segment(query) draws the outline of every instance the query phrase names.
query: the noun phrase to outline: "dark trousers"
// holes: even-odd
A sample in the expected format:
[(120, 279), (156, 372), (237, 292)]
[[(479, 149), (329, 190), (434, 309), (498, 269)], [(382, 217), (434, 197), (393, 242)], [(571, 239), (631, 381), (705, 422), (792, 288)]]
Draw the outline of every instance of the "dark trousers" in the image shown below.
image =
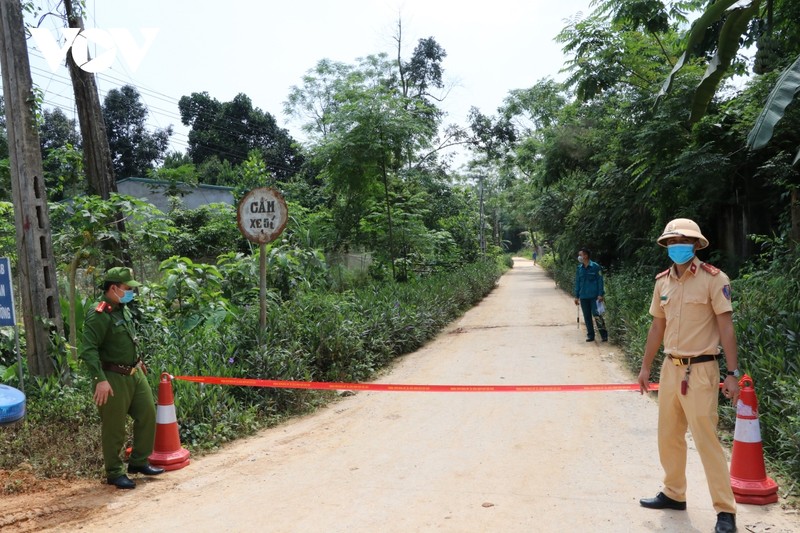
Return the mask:
[(594, 340), (595, 336), (594, 321), (597, 321), (597, 327), (603, 340), (607, 340), (608, 335), (603, 317), (597, 312), (596, 302), (596, 298), (590, 298), (588, 299), (580, 299), (580, 303), (587, 329), (587, 339)]

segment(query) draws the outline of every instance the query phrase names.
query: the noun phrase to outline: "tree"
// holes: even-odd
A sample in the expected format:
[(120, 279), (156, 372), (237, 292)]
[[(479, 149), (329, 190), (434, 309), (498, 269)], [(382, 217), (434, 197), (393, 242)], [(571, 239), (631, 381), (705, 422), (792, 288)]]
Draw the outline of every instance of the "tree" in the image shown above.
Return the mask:
[[(800, 91), (800, 55), (796, 61), (782, 72), (768, 98), (764, 107), (747, 138), (747, 147), (753, 150), (759, 150), (765, 147), (772, 138), (775, 128), (780, 120), (784, 117), (786, 110)], [(796, 242), (800, 242), (800, 185), (796, 184), (798, 172), (794, 170), (795, 183), (788, 186), (790, 193), (790, 220), (792, 238)], [(800, 151), (798, 151), (791, 164), (796, 167), (800, 161)]]
[[(710, 50), (714, 52), (709, 62), (704, 75), (694, 92), (689, 123), (695, 124), (704, 116), (723, 79), (731, 73), (730, 68), (742, 46), (748, 47), (755, 43), (758, 47), (753, 67), (755, 73), (764, 74), (787, 65), (777, 80), (773, 90), (746, 141), (748, 147), (759, 150), (772, 138), (773, 130), (800, 89), (800, 31), (800, 8), (795, 0), (720, 0), (710, 4), (692, 25), (687, 35), (685, 49), (662, 86), (660, 97), (668, 93), (677, 74), (693, 55)], [(790, 193), (791, 233), (795, 241), (800, 241), (800, 200), (798, 196), (798, 184), (789, 185)], [(709, 45), (708, 34), (714, 35), (718, 28), (718, 33)], [(800, 162), (800, 151), (792, 164)]]
[(402, 26), (399, 22), (395, 38), (397, 55), (375, 54), (360, 58), (352, 65), (324, 59), (304, 76), (302, 85), (293, 87), (285, 106), (285, 113), (300, 120), (310, 140), (307, 150), (324, 186), (320, 199), (328, 207), (326, 221), (331, 227), (332, 249), (341, 250), (360, 245), (368, 247), (386, 270), (393, 268), (395, 279), (405, 279), (410, 264), (445, 257), (475, 259), (474, 221), (460, 209), (478, 206), (454, 206), (462, 197), (453, 194), (444, 158), (438, 157), (443, 148), (476, 140), (461, 127), (447, 127), (439, 134), (444, 114), (437, 104), (446, 97), (443, 62), (447, 54), (433, 37), (419, 40), (410, 56), (402, 54)]
[(235, 167), (227, 160), (221, 160), (216, 156), (211, 156), (202, 163), (196, 166), (198, 174), (198, 182), (211, 185), (227, 186), (234, 187), (238, 184), (239, 175)]
[(563, 85), (547, 78), (536, 83), (533, 87), (526, 89), (516, 89), (509, 91), (508, 96), (504, 99), (503, 104), (499, 110), (504, 117), (516, 126), (517, 130), (525, 134), (531, 134), (551, 126), (557, 119), (557, 115), (567, 102), (567, 97)]
[(502, 163), (510, 159), (510, 154), (517, 139), (517, 133), (509, 119), (503, 116), (497, 117), (486, 116), (473, 106), (469, 113), (469, 121), (473, 139), (470, 148), (475, 157), (470, 163), (470, 167), (475, 173), (480, 192), (480, 225), (481, 249), (485, 252), (484, 233), (484, 214), (488, 208), (491, 212), (492, 241), (496, 245), (501, 247), (502, 237), (501, 219), (503, 211), (502, 191), (508, 188), (513, 180), (513, 173), (502, 171)]
[[(169, 228), (161, 213), (151, 204), (113, 193), (108, 201), (99, 197), (82, 195), (74, 198), (73, 202), (57, 204), (53, 209), (53, 220), (57, 229), (53, 236), (55, 251), (61, 263), (66, 265), (69, 314), (69, 336), (73, 358), (76, 357), (79, 326), (82, 322), (82, 317), (78, 312), (77, 276), (79, 268), (86, 267), (91, 273), (96, 267), (119, 262), (112, 256), (108, 256), (109, 250), (118, 249), (118, 245), (124, 238), (130, 247), (137, 247), (145, 253), (138, 255), (151, 257), (166, 245)], [(121, 215), (126, 219), (137, 218), (125, 234), (119, 232), (118, 219)], [(116, 242), (116, 246), (107, 246), (108, 241)]]
[(541, 162), (545, 136), (558, 121), (558, 115), (567, 103), (568, 97), (565, 86), (545, 78), (529, 89), (515, 89), (509, 92), (498, 112), (516, 131), (517, 141), (513, 148), (513, 163), (520, 172), (528, 178), (532, 178)]
[(663, 4), (658, 0), (605, 0), (587, 19), (575, 18), (557, 35), (556, 40), (564, 44), (563, 53), (573, 55), (566, 61), (565, 70), (571, 74), (563, 84), (573, 89), (578, 100), (590, 100), (609, 90), (630, 92), (651, 95), (655, 83), (664, 76), (664, 63), (671, 58), (671, 46), (677, 38), (675, 31), (667, 22), (667, 14)]
[(339, 226), (339, 245), (345, 247), (372, 205), (371, 200), (382, 189), (382, 202), (385, 208), (388, 242), (387, 255), (393, 269), (396, 256), (393, 235), (391, 182), (397, 178), (400, 169), (411, 164), (436, 134), (440, 113), (421, 96), (404, 96), (400, 87), (391, 81), (397, 79), (397, 65), (382, 54), (362, 59), (358, 67), (347, 71), (347, 79), (336, 82), (335, 107), (329, 109), (326, 121), (328, 132), (314, 148), (315, 160), (322, 170), (322, 174), (337, 198), (336, 211), (334, 218)]
[(667, 94), (677, 73), (702, 45), (710, 26), (721, 22), (716, 50), (708, 65), (707, 69), (695, 91), (689, 119), (689, 123), (695, 123), (704, 115), (709, 104), (739, 50), (739, 44), (742, 34), (748, 29), (751, 19), (759, 13), (761, 0), (719, 0), (710, 5), (702, 15), (693, 23), (688, 35), (685, 51), (678, 59), (662, 87), (659, 96)]
[[(160, 182), (167, 182), (167, 186), (165, 190), (166, 194), (173, 197), (182, 196), (188, 193), (192, 188), (198, 184), (198, 175), (196, 167), (192, 164), (188, 154), (172, 151), (165, 156), (162, 166), (149, 174)], [(162, 185), (157, 185), (154, 189), (160, 189)]]
[[(752, 72), (763, 74), (784, 66), (795, 60), (800, 47), (800, 8), (795, 0), (719, 0), (709, 4), (703, 12), (692, 24), (687, 35), (684, 51), (675, 63), (672, 71), (662, 86), (659, 97), (667, 94), (676, 75), (689, 61), (693, 56), (705, 54), (711, 56), (705, 73), (694, 93), (689, 122), (694, 124), (702, 117), (724, 78), (732, 73), (729, 67), (734, 66), (733, 73), (744, 73), (744, 60), (736, 57), (741, 47), (758, 46)], [(789, 66), (786, 73), (797, 67)]]
[(139, 92), (132, 85), (126, 85), (119, 89), (113, 89), (108, 92), (104, 101), (102, 110), (116, 174), (121, 177), (146, 176), (148, 172), (154, 168), (154, 163), (162, 160), (167, 150), (170, 137), (172, 133), (172, 126), (150, 132), (146, 129), (147, 109), (141, 102)]
[(260, 150), (267, 167), (278, 179), (284, 180), (299, 172), (303, 162), (303, 156), (295, 146), (295, 142), (286, 130), (278, 126), (274, 117), (270, 114), (254, 107), (249, 97), (241, 93), (235, 96), (232, 101), (221, 103), (205, 92), (182, 97), (179, 102), (182, 124), (192, 127), (189, 133), (189, 154), (195, 165), (200, 165), (212, 157), (216, 157), (235, 166), (246, 160), (251, 150)]
[(440, 100), (428, 91), (432, 88), (440, 89), (444, 88), (442, 62), (447, 55), (445, 51), (433, 37), (420, 39), (412, 54), (411, 59), (406, 62), (400, 56), (400, 47), (402, 40), (402, 25), (398, 21), (398, 33), (395, 40), (398, 44), (398, 56), (397, 60), (402, 94), (408, 97), (431, 97)]
[(353, 67), (344, 63), (323, 59), (318, 62), (316, 66), (304, 75), (302, 87), (292, 86), (287, 100), (284, 104), (284, 111), (288, 116), (305, 121), (301, 127), (314, 141), (318, 141), (330, 132), (331, 125), (330, 120), (331, 114), (335, 112), (338, 106), (337, 94), (346, 86), (348, 79), (353, 71)]
[[(323, 59), (303, 77), (303, 86), (292, 86), (284, 108), (286, 115), (304, 121), (300, 126), (311, 138), (312, 143), (316, 143), (332, 132), (334, 116), (346, 100), (349, 87), (376, 81), (413, 102), (424, 102), (427, 114), (417, 110), (417, 119), (428, 123), (428, 127), (439, 128), (443, 115), (437, 104), (445, 99), (447, 94), (443, 77), (444, 71), (442, 64), (447, 55), (445, 51), (432, 36), (419, 40), (409, 60), (402, 58), (402, 24), (399, 20), (394, 38), (396, 45), (396, 59), (389, 62), (387, 54), (373, 55), (359, 60), (359, 64), (353, 65)], [(449, 125), (442, 133), (441, 138), (432, 138), (429, 150), (417, 158), (416, 165), (435, 164), (437, 154), (445, 149), (470, 142), (467, 132), (459, 126)], [(382, 58), (383, 64), (376, 62), (375, 58)]]
[[(747, 146), (755, 151), (762, 148), (769, 142), (773, 135), (775, 127), (784, 116), (786, 110), (800, 91), (800, 55), (794, 62), (782, 72), (769, 96), (765, 105), (747, 139)], [(793, 159), (793, 164), (800, 162), (800, 149)]]
[(76, 128), (76, 120), (68, 119), (60, 108), (45, 109), (42, 114), (42, 120), (39, 131), (45, 181), (49, 199), (53, 201), (60, 201), (66, 196), (70, 196), (85, 189), (85, 176), (83, 172), (83, 155), (81, 149), (81, 140)]
[(75, 119), (68, 119), (64, 113), (60, 108), (46, 109), (42, 112), (42, 121), (39, 130), (41, 148), (43, 159), (48, 151), (69, 144), (77, 148), (81, 147), (81, 139), (79, 134), (76, 129), (77, 125)]
[(488, 163), (499, 162), (512, 148), (517, 139), (517, 133), (509, 118), (503, 116), (497, 117), (490, 117), (483, 114), (474, 106), (469, 113), (469, 122), (473, 135), (473, 139), (470, 148)]

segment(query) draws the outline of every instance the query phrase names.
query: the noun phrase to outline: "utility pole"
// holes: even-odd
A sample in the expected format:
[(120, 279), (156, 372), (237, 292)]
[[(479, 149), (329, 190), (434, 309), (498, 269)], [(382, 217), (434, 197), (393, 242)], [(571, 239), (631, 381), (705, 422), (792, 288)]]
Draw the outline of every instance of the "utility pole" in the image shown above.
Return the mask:
[[(71, 77), (81, 132), (85, 171), (88, 179), (89, 192), (107, 200), (112, 192), (117, 192), (114, 170), (101, 106), (94, 74), (83, 70), (76, 64), (71, 47), (67, 54), (67, 66)], [(72, 0), (65, 0), (64, 4), (69, 28), (84, 29), (82, 16), (74, 12)]]
[(38, 133), (34, 113), (35, 103), (20, 0), (0, 0), (0, 65), (2, 72), (11, 172), (12, 197), (14, 206), (18, 260), (17, 265), (25, 331), (28, 369), (32, 375), (47, 376), (54, 372), (53, 360), (50, 356), (50, 337), (54, 328), (60, 333), (63, 329), (57, 286), (56, 269), (52, 245), (51, 232)]
[[(76, 62), (71, 47), (67, 54), (67, 66), (71, 77), (80, 126), (82, 141), (84, 168), (87, 176), (89, 193), (108, 201), (111, 194), (118, 192), (116, 182), (114, 168), (96, 82), (93, 73), (83, 71)], [(122, 239), (121, 243), (110, 241), (103, 245), (114, 258), (111, 263), (133, 266), (133, 262), (128, 252), (124, 217), (120, 214), (116, 221), (116, 228)], [(82, 14), (74, 12), (73, 0), (65, 0), (64, 5), (69, 28), (84, 29)], [(79, 33), (78, 38), (82, 38)]]

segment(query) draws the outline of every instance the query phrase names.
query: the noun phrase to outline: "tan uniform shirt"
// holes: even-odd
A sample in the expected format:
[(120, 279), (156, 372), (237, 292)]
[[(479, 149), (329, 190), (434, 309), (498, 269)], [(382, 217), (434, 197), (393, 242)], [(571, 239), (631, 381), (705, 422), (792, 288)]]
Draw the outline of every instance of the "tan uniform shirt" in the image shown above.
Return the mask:
[(657, 276), (649, 312), (653, 317), (666, 318), (666, 327), (663, 344), (665, 353), (675, 357), (688, 357), (705, 354), (720, 354), (720, 337), (715, 315), (732, 312), (730, 282), (728, 276), (715, 267), (705, 264), (695, 257), (682, 277), (678, 278), (674, 266)]

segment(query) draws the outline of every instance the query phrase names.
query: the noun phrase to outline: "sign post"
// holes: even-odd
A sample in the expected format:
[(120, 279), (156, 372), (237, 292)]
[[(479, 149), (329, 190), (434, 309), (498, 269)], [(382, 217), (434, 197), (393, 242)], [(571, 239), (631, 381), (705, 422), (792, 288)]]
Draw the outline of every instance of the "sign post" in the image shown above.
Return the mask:
[(4, 257), (0, 257), (0, 327), (14, 327), (15, 346), (19, 373), (20, 390), (24, 392), (23, 369), (19, 344), (19, 338), (18, 329), (15, 316), (15, 306), (14, 302), (10, 263), (9, 258)]
[(266, 244), (276, 239), (283, 231), (288, 219), (288, 212), (285, 201), (280, 193), (272, 188), (265, 187), (254, 189), (247, 193), (239, 203), (237, 211), (237, 221), (240, 231), (249, 241), (258, 243), (260, 247), (260, 324), (262, 332), (266, 327)]

